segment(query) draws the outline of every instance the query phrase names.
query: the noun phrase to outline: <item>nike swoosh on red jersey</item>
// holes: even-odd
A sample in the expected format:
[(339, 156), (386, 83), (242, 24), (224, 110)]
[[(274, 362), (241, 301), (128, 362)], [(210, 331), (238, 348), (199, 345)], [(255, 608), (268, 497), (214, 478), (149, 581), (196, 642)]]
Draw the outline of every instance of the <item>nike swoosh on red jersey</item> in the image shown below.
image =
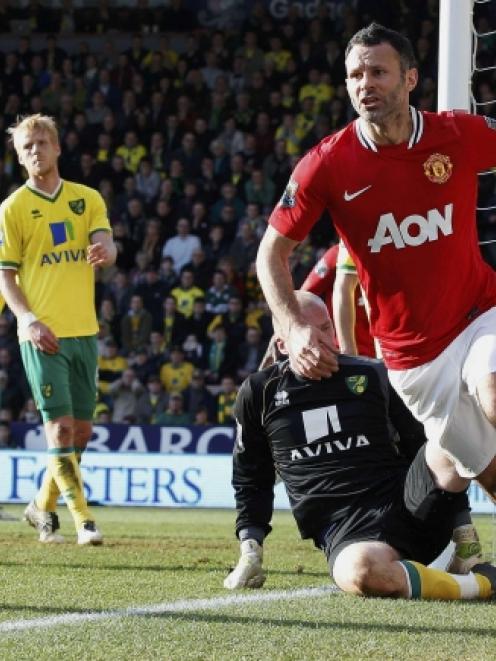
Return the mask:
[(348, 193), (348, 191), (345, 191), (344, 196), (344, 200), (346, 201), (350, 201), (354, 199), (371, 188), (372, 184), (367, 186), (359, 190), (352, 193)]

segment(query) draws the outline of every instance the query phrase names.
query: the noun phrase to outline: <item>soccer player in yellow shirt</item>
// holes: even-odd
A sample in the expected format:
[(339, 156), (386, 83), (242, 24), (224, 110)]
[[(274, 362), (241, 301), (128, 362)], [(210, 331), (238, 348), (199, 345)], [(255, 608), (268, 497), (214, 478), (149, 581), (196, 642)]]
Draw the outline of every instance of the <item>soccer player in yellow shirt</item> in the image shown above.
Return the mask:
[(42, 415), (48, 448), (47, 470), (39, 492), (26, 509), (25, 518), (40, 534), (40, 541), (50, 543), (63, 541), (63, 537), (56, 532), (59, 526), (55, 511), (58, 495), (62, 495), (74, 520), (79, 544), (102, 544), (103, 538), (86, 503), (78, 459), (92, 434), (92, 420), (96, 397), (97, 350), (96, 335), (98, 328), (94, 303), (94, 269), (115, 263), (116, 252), (103, 200), (96, 190), (59, 178), (58, 159), (61, 151), (57, 127), (50, 117), (38, 114), (22, 118), (8, 129), (20, 163), (27, 171), (28, 181), (0, 205), (0, 290), (11, 310), (16, 315), (22, 360), (34, 397)]

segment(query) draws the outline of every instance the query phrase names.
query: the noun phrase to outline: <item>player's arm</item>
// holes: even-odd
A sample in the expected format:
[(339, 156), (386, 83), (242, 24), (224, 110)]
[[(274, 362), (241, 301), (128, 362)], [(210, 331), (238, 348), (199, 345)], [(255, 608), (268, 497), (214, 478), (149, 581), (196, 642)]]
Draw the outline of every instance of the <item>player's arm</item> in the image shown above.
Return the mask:
[(257, 259), (257, 274), (265, 297), (278, 326), (278, 331), (285, 341), (293, 367), (303, 376), (316, 379), (329, 376), (338, 369), (334, 337), (313, 327), (307, 322), (297, 306), (288, 260), (296, 245), (305, 238), (328, 204), (329, 190), (332, 186), (330, 179), (332, 170), (328, 156), (323, 154), (319, 146), (309, 152), (299, 161), (279, 202), (270, 215), (268, 227), (260, 244)]
[(87, 249), (87, 262), (93, 266), (105, 268), (112, 265), (115, 263), (117, 255), (117, 249), (112, 237), (112, 233), (110, 231), (102, 230), (97, 230), (90, 235), (90, 244)]
[(224, 581), (224, 586), (229, 589), (246, 587), (257, 588), (262, 586), (265, 580), (265, 573), (262, 568), (263, 553), (262, 547), (265, 536), (271, 531), (270, 521), (272, 517), (275, 479), (275, 470), (267, 439), (260, 422), (262, 401), (257, 395), (261, 388), (252, 388), (251, 379), (247, 379), (240, 388), (234, 409), (237, 426), (237, 432), (233, 456), (233, 465), (232, 484), (234, 488), (237, 513), (236, 524), (236, 534), (240, 541), (240, 557), (236, 566)]
[(40, 321), (30, 308), (28, 301), (17, 280), (17, 273), (23, 261), (22, 247), (24, 243), (23, 239), (22, 222), (16, 206), (5, 202), (0, 206), (0, 291), (10, 309), (15, 315), (17, 319), (18, 332), (20, 341), (29, 340), (38, 349), (50, 354), (56, 353), (58, 349), (58, 340), (50, 328)]
[(356, 316), (356, 308), (355, 304), (356, 296), (355, 292), (359, 282), (356, 273), (345, 272), (338, 269), (336, 275), (333, 291), (333, 315), (337, 339), (340, 349), (344, 353), (354, 355), (358, 355), (355, 332)]
[[(331, 248), (317, 263), (308, 275), (301, 287), (301, 291), (307, 291), (319, 295), (323, 294), (327, 291), (330, 291), (334, 280), (335, 270), (335, 263), (331, 264), (332, 259), (331, 254), (334, 248)], [(258, 369), (260, 370), (271, 365), (279, 360), (282, 356), (277, 347), (275, 334), (273, 335)]]
[(492, 117), (487, 117), (479, 115), (473, 115), (461, 112), (454, 111), (454, 117), (459, 133), (459, 138), (465, 146), (468, 158), (472, 161), (477, 172), (491, 168), (496, 165), (496, 120)]
[(293, 362), (302, 376), (319, 379), (327, 376), (338, 370), (337, 359), (332, 339), (329, 334), (309, 325), (301, 315), (295, 296), (288, 260), (298, 242), (284, 236), (273, 227), (269, 225), (260, 244), (257, 259), (257, 274), (268, 304), (280, 327), (281, 332)]
[(17, 270), (10, 268), (0, 268), (0, 291), (11, 311), (16, 315), (20, 340), (27, 339), (38, 349), (47, 353), (52, 354), (57, 353), (59, 344), (57, 338), (48, 326), (38, 320), (34, 313), (31, 310), (24, 294), (17, 282)]
[(255, 526), (261, 529), (264, 536), (271, 531), (270, 522), (273, 510), (273, 491), (275, 480), (275, 469), (267, 438), (261, 423), (262, 402), (260, 381), (262, 377), (258, 375), (257, 384), (253, 386), (254, 378), (250, 377), (243, 383), (239, 391), (234, 408), (234, 414), (237, 425), (236, 441), (233, 453), (233, 465), (232, 484), (234, 488), (237, 513), (236, 532), (238, 536), (242, 529)]

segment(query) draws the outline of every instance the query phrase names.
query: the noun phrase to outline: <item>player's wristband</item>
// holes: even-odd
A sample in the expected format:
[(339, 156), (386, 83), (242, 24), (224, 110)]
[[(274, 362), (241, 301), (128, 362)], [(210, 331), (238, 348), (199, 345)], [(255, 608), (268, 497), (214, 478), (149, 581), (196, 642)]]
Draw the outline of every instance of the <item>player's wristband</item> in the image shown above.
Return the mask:
[(20, 334), (26, 331), (30, 325), (39, 320), (33, 312), (29, 311), (22, 314), (18, 317), (18, 327)]

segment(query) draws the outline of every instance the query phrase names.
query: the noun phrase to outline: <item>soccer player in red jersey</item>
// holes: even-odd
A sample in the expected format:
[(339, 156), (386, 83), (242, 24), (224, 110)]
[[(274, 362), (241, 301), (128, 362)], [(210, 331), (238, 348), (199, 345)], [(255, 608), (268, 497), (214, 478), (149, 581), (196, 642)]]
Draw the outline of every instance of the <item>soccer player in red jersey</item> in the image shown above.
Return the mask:
[[(337, 272), (337, 264), (339, 245), (337, 244), (330, 247), (317, 262), (302, 284), (301, 289), (324, 297), (324, 301), (332, 320), (333, 316), (333, 290)], [(376, 353), (373, 339), (370, 334), (366, 303), (359, 287), (355, 287), (353, 283), (350, 299), (349, 307), (353, 317), (351, 323), (353, 330), (353, 346), (344, 346), (340, 342), (340, 349), (345, 353), (372, 357), (376, 357)], [(356, 274), (340, 274), (341, 279), (349, 277), (356, 278)]]
[(372, 334), (379, 342), (391, 382), (416, 417), (423, 422), (428, 439), (427, 460), (440, 488), (462, 490), (474, 476), (495, 497), (496, 491), (496, 274), (482, 259), (478, 245), (476, 222), (477, 173), (496, 164), (496, 120), (456, 112), (422, 113), (409, 105), (409, 95), (417, 83), (417, 71), (411, 43), (398, 33), (373, 23), (353, 36), (346, 49), (347, 88), (358, 118), (340, 131), (324, 139), (300, 160), (277, 207), (273, 212), (259, 250), (257, 270), (267, 300), (284, 333), (291, 358), (305, 376), (322, 379), (338, 369), (332, 338), (305, 323), (297, 308), (288, 267), (288, 257), (326, 208), (350, 254), (370, 305)]

